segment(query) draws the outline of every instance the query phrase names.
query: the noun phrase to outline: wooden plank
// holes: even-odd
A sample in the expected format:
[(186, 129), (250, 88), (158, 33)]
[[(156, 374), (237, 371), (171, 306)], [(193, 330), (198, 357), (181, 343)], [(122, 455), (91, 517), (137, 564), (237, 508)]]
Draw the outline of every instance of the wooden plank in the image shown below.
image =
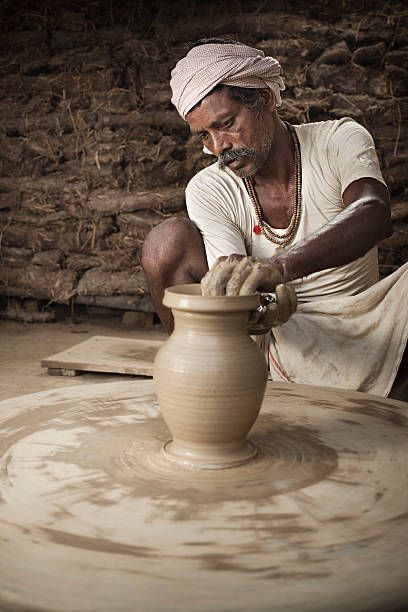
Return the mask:
[(152, 377), (153, 371), (153, 361), (158, 350), (163, 344), (164, 340), (136, 339), (102, 336), (95, 336), (76, 345), (69, 349), (50, 356), (41, 361), (42, 367), (47, 368), (50, 375), (64, 375), (68, 371), (75, 371), (76, 374), (82, 371), (126, 374)]
[(47, 373), (51, 376), (62, 376), (73, 377), (81, 374), (83, 372), (76, 370), (61, 368), (48, 368)]

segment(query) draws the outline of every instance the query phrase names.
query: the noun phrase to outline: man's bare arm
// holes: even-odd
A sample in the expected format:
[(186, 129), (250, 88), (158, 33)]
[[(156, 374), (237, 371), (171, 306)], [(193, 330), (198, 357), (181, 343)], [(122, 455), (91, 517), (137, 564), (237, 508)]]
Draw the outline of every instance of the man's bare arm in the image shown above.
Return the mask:
[(393, 231), (390, 213), (388, 190), (383, 184), (373, 178), (364, 178), (355, 181), (348, 186), (343, 195), (345, 209), (318, 231), (303, 241), (293, 246), (270, 260), (282, 268), (284, 283), (325, 269), (337, 267), (349, 263), (365, 254), (381, 240), (391, 235)]
[(277, 303), (260, 323), (262, 328), (284, 323), (296, 309), (295, 295), (291, 295), (292, 290), (288, 285), (282, 284), (321, 270), (337, 267), (348, 263), (362, 256), (384, 238), (392, 234), (392, 225), (390, 215), (388, 190), (383, 184), (373, 178), (355, 180), (345, 191), (343, 197), (345, 209), (312, 236), (271, 259), (262, 261), (239, 255), (221, 257), (202, 280), (203, 294), (214, 295), (226, 294), (234, 295), (257, 291), (275, 291), (282, 294)]

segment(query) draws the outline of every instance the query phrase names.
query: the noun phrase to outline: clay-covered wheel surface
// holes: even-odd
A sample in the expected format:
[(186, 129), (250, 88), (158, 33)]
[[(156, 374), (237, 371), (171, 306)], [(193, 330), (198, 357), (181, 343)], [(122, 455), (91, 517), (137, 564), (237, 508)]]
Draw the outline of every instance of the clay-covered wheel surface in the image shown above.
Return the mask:
[(255, 459), (241, 467), (214, 471), (195, 471), (168, 461), (161, 449), (170, 436), (159, 412), (152, 380), (131, 381), (53, 390), (0, 402), (0, 610), (71, 612), (130, 611), (325, 611), (388, 611), (402, 609), (408, 599), (408, 404), (359, 393), (269, 382), (259, 418), (248, 438), (260, 449)]

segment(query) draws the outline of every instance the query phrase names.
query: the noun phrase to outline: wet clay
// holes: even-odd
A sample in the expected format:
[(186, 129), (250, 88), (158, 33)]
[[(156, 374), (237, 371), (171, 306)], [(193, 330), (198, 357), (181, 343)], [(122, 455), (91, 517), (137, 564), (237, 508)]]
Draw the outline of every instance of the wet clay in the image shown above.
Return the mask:
[(23, 610), (94, 612), (148, 610), (192, 611), (215, 612), (220, 610), (316, 612), (402, 609), (407, 599), (408, 507), (408, 410), (406, 404), (356, 393), (269, 382), (259, 416), (248, 437), (260, 451), (251, 462), (234, 468), (211, 471), (170, 464), (160, 451), (170, 434), (162, 418), (151, 380), (121, 382), (57, 390), (0, 402), (0, 611)]
[(257, 447), (246, 438), (259, 413), (266, 385), (267, 371), (265, 360), (258, 347), (247, 333), (246, 326), (249, 315), (259, 304), (258, 294), (239, 296), (202, 296), (200, 284), (192, 285), (181, 285), (166, 289), (163, 304), (172, 309), (175, 325), (175, 330), (159, 351), (154, 362), (153, 379), (162, 414), (173, 437), (163, 447), (164, 456), (169, 460), (202, 469), (224, 469), (244, 463), (257, 454)]

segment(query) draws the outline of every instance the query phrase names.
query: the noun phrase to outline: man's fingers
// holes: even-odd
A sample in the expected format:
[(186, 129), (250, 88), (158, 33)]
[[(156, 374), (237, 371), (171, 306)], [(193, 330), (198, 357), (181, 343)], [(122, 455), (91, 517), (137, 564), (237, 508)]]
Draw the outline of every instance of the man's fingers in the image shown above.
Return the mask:
[(277, 304), (268, 306), (267, 315), (270, 310), (270, 314), (268, 321), (272, 327), (285, 323), (297, 309), (297, 302), (296, 295), (292, 287), (282, 284), (278, 284), (275, 290), (277, 299)]
[(226, 287), (227, 283), (237, 263), (233, 261), (228, 261), (228, 259), (216, 263), (214, 267), (208, 272), (202, 280), (201, 283), (202, 294), (208, 296), (225, 295)]
[(280, 324), (286, 322), (290, 317), (292, 313), (292, 307), (290, 295), (287, 286), (282, 284), (278, 284), (275, 290), (277, 299), (278, 320)]
[(240, 295), (247, 295), (255, 293), (257, 290), (270, 291), (274, 291), (277, 284), (282, 281), (282, 277), (280, 271), (275, 265), (266, 263), (257, 260), (253, 265), (252, 271), (244, 282), (239, 292)]
[(202, 294), (210, 296), (221, 295), (250, 295), (254, 294), (258, 291), (274, 291), (277, 285), (282, 282), (282, 274), (279, 268), (275, 264), (249, 257), (245, 257), (232, 255), (219, 260), (201, 281)]
[(253, 267), (253, 261), (249, 258), (244, 258), (237, 264), (228, 282), (226, 289), (226, 295), (239, 295), (241, 287), (251, 272)]
[(289, 295), (291, 307), (291, 314), (293, 314), (297, 309), (297, 297), (295, 292), (293, 288), (292, 287), (287, 285), (287, 288)]
[(265, 271), (264, 271), (258, 267), (256, 269), (254, 266), (245, 280), (242, 284), (239, 290), (239, 295), (249, 295), (254, 294), (257, 290), (260, 284), (265, 278)]
[(258, 320), (254, 320), (255, 333), (262, 333), (258, 330), (263, 330), (262, 334), (268, 329), (281, 325), (287, 321), (296, 310), (297, 303), (295, 291), (287, 285), (279, 284), (275, 290), (277, 299), (277, 303), (268, 304), (266, 311)]
[(291, 301), (286, 285), (280, 284), (276, 286), (275, 290), (277, 302), (275, 303), (268, 304), (265, 313), (258, 323), (259, 324), (269, 328), (275, 327), (287, 321), (290, 317), (292, 313), (291, 310)]

